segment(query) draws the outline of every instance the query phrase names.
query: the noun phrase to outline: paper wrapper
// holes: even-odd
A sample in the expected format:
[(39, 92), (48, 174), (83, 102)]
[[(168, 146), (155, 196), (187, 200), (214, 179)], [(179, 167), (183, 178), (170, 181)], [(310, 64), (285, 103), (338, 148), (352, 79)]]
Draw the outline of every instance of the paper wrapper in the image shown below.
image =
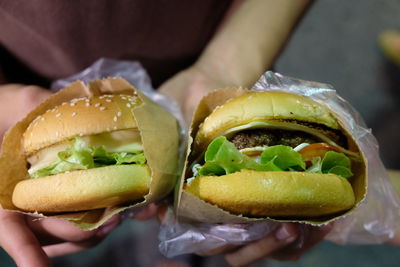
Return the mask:
[(26, 161), (21, 141), (24, 131), (35, 118), (48, 110), (65, 102), (76, 98), (109, 94), (117, 94), (138, 95), (142, 103), (135, 106), (131, 109), (140, 132), (145, 156), (151, 171), (151, 179), (149, 192), (141, 202), (128, 205), (117, 206), (81, 212), (63, 213), (54, 215), (34, 213), (26, 213), (38, 217), (54, 217), (67, 219), (83, 229), (90, 230), (98, 227), (112, 216), (128, 208), (138, 208), (161, 199), (171, 192), (176, 182), (178, 174), (179, 127), (176, 118), (162, 107), (151, 100), (140, 91), (136, 89), (125, 80), (121, 78), (110, 78), (106, 79), (90, 81), (87, 85), (81, 81), (77, 81), (50, 97), (8, 131), (4, 138), (0, 160), (0, 169), (2, 173), (0, 180), (0, 204), (4, 209), (19, 212), (23, 212), (13, 205), (12, 200), (13, 189), (18, 182), (24, 179), (29, 179)]
[[(295, 220), (301, 223), (299, 238), (296, 242), (296, 248), (301, 249), (306, 242), (311, 225), (321, 225), (334, 220), (333, 229), (325, 238), (331, 241), (344, 244), (373, 244), (385, 242), (394, 236), (400, 217), (400, 201), (389, 180), (385, 169), (380, 159), (378, 145), (376, 140), (357, 111), (336, 93), (330, 85), (291, 78), (272, 72), (267, 72), (259, 80), (251, 90), (258, 91), (282, 91), (306, 96), (328, 107), (339, 121), (342, 127), (352, 136), (353, 140), (364, 160), (365, 167), (360, 169), (355, 179), (350, 180), (356, 197), (356, 206), (347, 212), (319, 220)], [(159, 237), (160, 241), (160, 252), (169, 257), (187, 253), (195, 253), (211, 250), (226, 245), (242, 245), (261, 238), (273, 230), (280, 222), (289, 220), (276, 220), (269, 218), (248, 218), (232, 214), (217, 207), (201, 200), (195, 196), (182, 191), (185, 178), (183, 174), (177, 188), (174, 211), (174, 217), (171, 210), (162, 225)], [(241, 95), (245, 91), (238, 89), (225, 89), (211, 94), (203, 99), (198, 106), (191, 125), (189, 136), (189, 144), (186, 156), (186, 162), (196, 132), (201, 121), (217, 106), (234, 97)]]
[[(179, 191), (180, 193), (177, 200), (177, 216), (183, 220), (189, 220), (201, 222), (216, 223), (241, 223), (253, 221), (270, 220), (281, 222), (299, 222), (316, 225), (325, 224), (344, 215), (351, 213), (365, 197), (367, 186), (367, 177), (366, 179), (367, 168), (366, 161), (360, 149), (356, 149), (360, 154), (361, 158), (363, 158), (363, 162), (353, 164), (353, 168), (354, 176), (349, 180), (352, 185), (355, 196), (355, 204), (353, 208), (343, 213), (337, 214), (330, 216), (320, 218), (308, 219), (293, 219), (259, 218), (251, 218), (240, 215), (235, 215), (214, 205), (208, 203), (191, 194), (187, 193), (182, 189), (187, 177), (181, 176)], [(249, 90), (233, 88), (215, 90), (203, 98), (200, 102), (195, 112), (191, 126), (189, 139), (191, 143), (198, 130), (199, 126), (210, 113), (216, 108), (222, 105), (230, 99), (239, 96), (247, 94)], [(186, 169), (192, 161), (199, 156), (199, 152), (191, 158), (192, 146), (187, 149), (187, 156), (185, 164)], [(354, 139), (350, 145), (357, 148)], [(345, 124), (340, 122), (340, 118), (336, 117), (343, 128)]]

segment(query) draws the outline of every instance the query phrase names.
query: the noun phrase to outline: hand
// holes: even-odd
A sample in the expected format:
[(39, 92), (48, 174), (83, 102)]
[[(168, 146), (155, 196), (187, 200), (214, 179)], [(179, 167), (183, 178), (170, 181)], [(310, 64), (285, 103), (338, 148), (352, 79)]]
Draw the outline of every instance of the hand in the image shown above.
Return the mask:
[(178, 73), (160, 86), (159, 91), (175, 99), (181, 105), (183, 114), (186, 121), (190, 122), (195, 108), (202, 96), (213, 90), (222, 88), (227, 86), (225, 82), (221, 79), (214, 77), (209, 73), (197, 65), (194, 65)]
[(331, 224), (319, 227), (310, 226), (293, 223), (282, 223), (278, 228), (271, 233), (260, 239), (240, 247), (231, 245), (215, 249), (201, 254), (203, 256), (207, 256), (219, 254), (225, 254), (225, 258), (228, 263), (233, 266), (242, 266), (250, 264), (263, 259), (274, 259), (282, 261), (294, 261), (299, 259), (305, 252), (309, 250), (322, 240), (324, 236), (328, 234), (332, 228)]
[[(14, 260), (18, 266), (50, 266), (51, 264), (48, 257), (59, 256), (84, 250), (95, 245), (105, 238), (110, 231), (120, 223), (120, 215), (116, 215), (98, 229), (91, 231), (84, 231), (76, 227), (64, 219), (49, 218), (38, 220), (37, 219), (23, 214), (0, 209), (0, 244), (10, 255)], [(0, 139), (6, 130), (25, 116), (29, 112), (52, 94), (44, 88), (33, 86), (28, 86), (17, 84), (6, 85), (0, 86)], [(147, 219), (155, 214), (156, 206), (150, 205), (149, 207), (136, 214), (137, 218), (142, 220)]]
[(240, 266), (247, 265), (260, 260), (269, 258), (284, 261), (294, 261), (299, 259), (304, 253), (312, 248), (322, 240), (332, 229), (332, 224), (319, 227), (315, 226), (303, 225), (292, 223), (283, 223), (280, 227), (260, 240), (255, 241), (226, 254), (225, 258), (230, 265), (235, 266)]
[[(15, 212), (0, 210), (0, 244), (13, 259), (18, 266), (51, 266), (49, 258), (79, 252), (94, 246), (101, 242), (121, 221), (121, 215), (116, 214), (104, 224), (97, 229), (90, 231), (84, 231), (63, 219), (51, 218), (39, 219)], [(147, 220), (156, 215), (157, 205), (151, 204), (135, 213), (134, 218), (140, 220)]]
[[(332, 230), (333, 224), (330, 224), (322, 226), (314, 226), (295, 223), (281, 223), (276, 229), (262, 238), (242, 246), (232, 245), (227, 245), (211, 250), (198, 253), (201, 256), (209, 256), (221, 254), (225, 254), (225, 258), (228, 263), (233, 266), (242, 266), (250, 264), (260, 260), (269, 258), (284, 261), (291, 261), (298, 260), (304, 253), (312, 248), (321, 241)], [(167, 213), (168, 208), (167, 205), (160, 205), (158, 208), (158, 221), (162, 223)]]
[(18, 84), (10, 84), (6, 85), (1, 85), (0, 88), (0, 140), (2, 140), (2, 137), (8, 128), (9, 128), (25, 116), (38, 105), (51, 95), (50, 91), (40, 87), (36, 86), (29, 86)]
[(18, 266), (52, 266), (48, 257), (59, 256), (84, 250), (97, 244), (115, 227), (119, 224), (120, 220), (119, 215), (113, 217), (106, 223), (96, 230), (90, 231), (81, 230), (65, 220), (54, 218), (49, 218), (38, 220), (35, 218), (15, 212), (0, 210), (0, 244), (13, 259)]

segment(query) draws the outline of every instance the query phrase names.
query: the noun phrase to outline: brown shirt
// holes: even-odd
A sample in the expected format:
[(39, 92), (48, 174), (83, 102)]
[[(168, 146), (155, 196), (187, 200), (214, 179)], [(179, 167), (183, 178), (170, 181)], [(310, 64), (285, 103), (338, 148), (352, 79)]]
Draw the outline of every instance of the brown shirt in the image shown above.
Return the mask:
[(7, 82), (36, 83), (45, 83), (51, 80), (71, 75), (88, 66), (100, 57), (137, 60), (141, 62), (148, 71), (155, 87), (163, 81), (175, 73), (193, 63), (210, 39), (230, 4), (231, 0), (195, 0), (191, 1), (179, 0), (57, 0), (34, 0), (30, 1), (20, 0), (0, 0), (0, 64)]

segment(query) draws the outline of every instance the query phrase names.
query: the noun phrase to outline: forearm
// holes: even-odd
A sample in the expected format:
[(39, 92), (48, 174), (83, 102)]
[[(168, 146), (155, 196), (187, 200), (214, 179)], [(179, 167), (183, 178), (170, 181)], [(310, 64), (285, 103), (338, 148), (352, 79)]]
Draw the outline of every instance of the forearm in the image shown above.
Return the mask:
[(207, 47), (195, 65), (208, 75), (217, 79), (222, 80), (225, 86), (238, 86), (249, 87), (254, 84), (263, 72), (270, 68), (289, 37), (299, 19), (311, 1), (312, 0), (244, 0), (224, 23)]

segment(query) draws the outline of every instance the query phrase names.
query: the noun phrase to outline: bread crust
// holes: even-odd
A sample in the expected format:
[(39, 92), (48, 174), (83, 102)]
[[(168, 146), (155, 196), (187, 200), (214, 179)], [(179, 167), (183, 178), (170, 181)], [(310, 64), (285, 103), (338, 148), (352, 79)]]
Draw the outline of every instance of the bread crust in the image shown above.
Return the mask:
[(130, 165), (117, 165), (84, 170), (80, 170), (44, 177), (32, 179), (27, 179), (20, 182), (14, 188), (12, 199), (14, 205), (23, 210), (33, 212), (62, 212), (86, 210), (108, 207), (128, 202), (141, 200), (149, 191), (151, 173), (148, 165), (141, 165), (134, 164)]
[(24, 151), (28, 156), (39, 150), (51, 145), (70, 139), (75, 136), (93, 135), (109, 131), (137, 128), (135, 119), (132, 113), (132, 108), (136, 105), (141, 103), (139, 97), (128, 95), (103, 95), (98, 96), (73, 99), (49, 110), (34, 120), (27, 128), (23, 136)]
[(195, 144), (202, 147), (210, 142), (216, 137), (222, 134), (229, 129), (255, 121), (264, 122), (289, 120), (321, 124), (336, 130), (341, 128), (337, 121), (328, 108), (310, 99), (300, 95), (274, 91), (260, 92), (250, 91), (238, 97), (229, 100), (224, 104), (216, 108), (203, 122), (200, 126), (195, 137)]
[[(184, 184), (184, 190), (206, 201), (234, 214), (259, 217), (312, 218), (336, 214), (353, 208), (355, 204), (355, 196), (352, 185), (348, 180), (333, 174), (323, 174), (303, 172), (284, 171), (280, 172), (262, 172), (251, 170), (240, 170), (242, 171), (222, 176), (205, 176), (192, 178)], [(288, 124), (299, 124), (308, 129), (307, 123), (318, 125), (340, 132), (346, 137), (349, 147), (348, 152), (359, 153), (359, 149), (352, 138), (342, 126), (335, 114), (331, 112), (329, 108), (309, 98), (296, 94), (272, 91), (262, 92), (249, 91), (239, 96), (232, 98), (212, 111), (199, 126), (197, 131), (193, 132), (194, 140), (191, 149), (190, 161), (197, 161), (211, 141), (218, 136), (224, 135), (233, 129), (248, 125), (254, 122), (266, 122), (271, 125)], [(365, 167), (365, 162), (353, 164), (356, 175), (360, 173), (361, 164)], [(349, 179), (353, 182), (357, 179)]]
[(242, 214), (247, 216), (266, 217), (275, 217), (308, 218), (334, 214), (352, 208), (355, 202), (355, 198), (351, 184), (345, 179), (333, 174), (323, 174), (300, 172), (262, 172), (250, 170), (241, 170), (243, 171), (221, 176), (209, 176), (197, 177), (185, 184), (184, 190), (206, 201), (234, 214)]

